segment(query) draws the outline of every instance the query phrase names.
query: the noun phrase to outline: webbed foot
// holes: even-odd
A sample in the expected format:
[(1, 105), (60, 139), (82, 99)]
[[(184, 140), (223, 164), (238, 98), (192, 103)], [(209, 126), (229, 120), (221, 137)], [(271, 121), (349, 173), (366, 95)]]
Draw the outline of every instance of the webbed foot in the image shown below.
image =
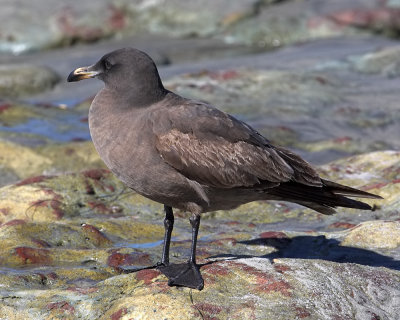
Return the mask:
[(180, 264), (176, 264), (160, 265), (156, 268), (160, 271), (169, 279), (168, 284), (170, 286), (180, 286), (187, 287), (199, 290), (202, 290), (204, 286), (204, 281), (200, 273), (198, 265), (192, 262), (188, 261), (188, 262)]

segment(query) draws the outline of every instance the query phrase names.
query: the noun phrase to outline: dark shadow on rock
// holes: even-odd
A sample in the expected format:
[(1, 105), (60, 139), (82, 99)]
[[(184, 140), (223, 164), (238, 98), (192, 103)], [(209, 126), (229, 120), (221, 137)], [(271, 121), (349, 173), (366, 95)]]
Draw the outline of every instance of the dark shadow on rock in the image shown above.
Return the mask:
[[(263, 245), (273, 247), (278, 250), (274, 252), (260, 257), (271, 260), (279, 258), (317, 259), (341, 263), (354, 263), (362, 265), (377, 267), (384, 267), (395, 270), (400, 270), (400, 261), (396, 260), (391, 257), (385, 256), (370, 250), (355, 247), (341, 246), (339, 241), (335, 239), (328, 239), (324, 236), (300, 236), (292, 238), (260, 238), (237, 242), (246, 245)], [(250, 255), (236, 255), (222, 254), (210, 257), (211, 258), (231, 257), (227, 260), (254, 257)]]

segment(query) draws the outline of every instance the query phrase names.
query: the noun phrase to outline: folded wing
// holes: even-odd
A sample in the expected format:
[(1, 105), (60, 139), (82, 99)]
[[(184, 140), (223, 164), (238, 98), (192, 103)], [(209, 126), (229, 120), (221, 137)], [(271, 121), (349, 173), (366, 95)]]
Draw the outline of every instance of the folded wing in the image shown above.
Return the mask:
[[(249, 126), (227, 114), (208, 105), (192, 101), (188, 101), (172, 110), (168, 110), (158, 117), (157, 125), (154, 126), (157, 138), (156, 145), (161, 157), (170, 165), (190, 179), (205, 185), (221, 188), (250, 187), (260, 185), (264, 187), (272, 187), (284, 182), (292, 181), (307, 185), (318, 187), (322, 187), (322, 182), (315, 170), (306, 162), (290, 151), (272, 146), (270, 142)], [(193, 119), (192, 123), (186, 119)]]

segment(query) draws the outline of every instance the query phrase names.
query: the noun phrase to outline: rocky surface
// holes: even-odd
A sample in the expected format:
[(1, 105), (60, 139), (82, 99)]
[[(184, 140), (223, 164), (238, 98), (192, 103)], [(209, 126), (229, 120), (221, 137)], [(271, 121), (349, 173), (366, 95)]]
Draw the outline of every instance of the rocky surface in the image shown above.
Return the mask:
[[(319, 164), (346, 156), (384, 149), (398, 150), (400, 132), (398, 107), (400, 79), (396, 74), (398, 43), (380, 38), (358, 37), (350, 39), (321, 40), (276, 51), (192, 63), (182, 62), (163, 66), (163, 61), (170, 60), (174, 52), (165, 41), (159, 42), (159, 49), (154, 45), (142, 43), (143, 49), (155, 56), (166, 86), (182, 95), (209, 102), (251, 124), (273, 142), (293, 149), (312, 163)], [(99, 166), (100, 161), (93, 150), (86, 148), (86, 144), (74, 142), (88, 140), (87, 114), (90, 101), (102, 85), (99, 81), (92, 80), (73, 84), (62, 81), (52, 91), (24, 98), (24, 101), (6, 100), (0, 103), (0, 133), (2, 149), (9, 148), (8, 155), (0, 155), (1, 185), (11, 183), (29, 176), (47, 173), (57, 173)], [(64, 79), (69, 72), (78, 66), (89, 65), (110, 49), (104, 44), (91, 48), (85, 46), (71, 50), (34, 54), (27, 60), (34, 65), (42, 61), (49, 67), (53, 65)], [(74, 160), (68, 161), (64, 155), (73, 154), (74, 144), (77, 148), (89, 152), (87, 164), (83, 157), (77, 157), (78, 163)], [(23, 161), (9, 161), (21, 149), (32, 155), (33, 165)], [(0, 57), (4, 61), (20, 62), (23, 57), (10, 58)], [(176, 41), (176, 45), (186, 46), (185, 41)], [(65, 61), (65, 54), (71, 55), (71, 61)]]
[(0, 65), (0, 96), (8, 98), (31, 94), (30, 95), (47, 90), (51, 89), (59, 80), (58, 74), (49, 68), (30, 65)]
[(273, 1), (255, 0), (237, 1), (221, 0), (217, 1), (207, 0), (201, 2), (176, 0), (171, 1), (153, 0), (103, 0), (90, 3), (84, 3), (71, 0), (40, 0), (34, 2), (22, 1), (16, 6), (14, 1), (8, 0), (2, 2), (0, 45), (0, 51), (7, 52), (20, 53), (34, 50), (73, 45), (77, 43), (90, 43), (109, 38), (119, 38), (129, 35), (147, 34), (166, 35), (183, 38), (191, 37), (220, 39), (227, 43), (240, 43), (263, 48), (277, 47), (295, 42), (327, 37), (349, 35), (360, 33), (382, 33), (386, 35), (397, 35), (399, 28), (399, 1), (377, 0), (341, 1), (330, 2), (322, 0), (303, 1)]
[[(169, 288), (164, 276), (154, 269), (132, 272), (142, 267), (152, 265), (159, 260), (163, 234), (161, 206), (133, 193), (106, 170), (97, 169), (67, 175), (34, 177), (0, 189), (0, 234), (2, 250), (1, 303), (0, 316), (4, 318), (45, 319), (57, 318), (112, 319), (134, 318), (201, 319), (261, 319), (270, 318), (329, 319), (333, 317), (361, 319), (395, 319), (399, 311), (400, 273), (400, 229), (398, 196), (400, 191), (399, 174), (400, 153), (388, 151), (372, 153), (334, 162), (320, 168), (321, 172), (339, 181), (385, 196), (383, 201), (368, 201), (377, 208), (372, 212), (362, 212), (350, 209), (340, 209), (336, 216), (324, 216), (307, 209), (281, 202), (251, 203), (231, 211), (205, 214), (202, 222), (198, 251), (206, 288), (201, 292), (185, 288)], [(190, 232), (186, 213), (176, 212), (177, 217), (173, 238), (173, 260), (178, 261), (189, 258)]]
[[(400, 190), (399, 43), (384, 36), (398, 36), (400, 2), (396, 0), (340, 1), (305, 0), (295, 1), (148, 1), (102, 0), (91, 3), (41, 0), (32, 2), (2, 1), (0, 26), (0, 129), (0, 319), (352, 319), (397, 320), (400, 309)], [(133, 193), (106, 170), (89, 140), (87, 117), (89, 103), (102, 84), (96, 81), (83, 81), (78, 84), (66, 83), (63, 79), (76, 67), (91, 64), (106, 52), (125, 46), (139, 47), (154, 58), (167, 87), (185, 96), (207, 101), (251, 124), (275, 143), (291, 148), (316, 165), (323, 177), (379, 194), (384, 200), (366, 200), (375, 210), (339, 209), (336, 215), (326, 216), (296, 205), (283, 202), (253, 202), (230, 211), (204, 213), (200, 231), (198, 254), (205, 283), (204, 291), (168, 287), (165, 277), (155, 269), (141, 269), (159, 262), (163, 237), (162, 206)], [(172, 253), (174, 262), (188, 259), (190, 232), (187, 213), (176, 211)]]

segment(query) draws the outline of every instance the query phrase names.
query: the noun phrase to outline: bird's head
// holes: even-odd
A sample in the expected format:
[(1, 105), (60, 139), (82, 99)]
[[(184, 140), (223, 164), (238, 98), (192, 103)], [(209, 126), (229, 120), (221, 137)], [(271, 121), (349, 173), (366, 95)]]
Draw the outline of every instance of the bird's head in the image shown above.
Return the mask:
[(153, 60), (145, 53), (139, 50), (132, 48), (123, 48), (109, 53), (105, 55), (97, 62), (90, 66), (77, 68), (70, 73), (67, 79), (68, 83), (90, 78), (97, 78), (101, 80), (105, 83), (106, 88), (113, 90), (122, 96), (129, 95), (129, 99), (142, 100), (143, 102), (152, 97), (158, 97), (165, 92), (165, 90), (160, 79), (157, 68)]

